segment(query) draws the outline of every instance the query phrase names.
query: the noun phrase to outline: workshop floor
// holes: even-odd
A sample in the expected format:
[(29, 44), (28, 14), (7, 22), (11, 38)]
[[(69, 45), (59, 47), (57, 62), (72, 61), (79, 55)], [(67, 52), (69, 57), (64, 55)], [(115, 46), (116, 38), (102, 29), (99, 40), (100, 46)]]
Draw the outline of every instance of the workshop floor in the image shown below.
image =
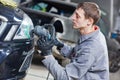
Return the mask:
[[(25, 80), (54, 80), (52, 76), (51, 77), (51, 73), (50, 75), (47, 69), (42, 65), (35, 65), (33, 63), (28, 71), (28, 73), (25, 79)], [(49, 75), (48, 77), (48, 73)], [(48, 78), (49, 79), (47, 79), (47, 78)]]

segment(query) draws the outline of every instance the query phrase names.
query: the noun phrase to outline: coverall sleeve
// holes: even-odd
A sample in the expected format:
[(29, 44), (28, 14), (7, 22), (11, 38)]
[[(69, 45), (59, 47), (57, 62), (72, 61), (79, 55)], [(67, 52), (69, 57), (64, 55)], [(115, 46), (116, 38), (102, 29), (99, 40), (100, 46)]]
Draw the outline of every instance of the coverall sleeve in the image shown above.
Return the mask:
[(65, 57), (70, 58), (70, 56), (73, 50), (73, 47), (69, 46), (65, 44), (64, 43), (64, 47), (60, 50), (60, 54)]
[(78, 56), (74, 58), (73, 62), (72, 62), (65, 66), (67, 67), (64, 68), (58, 64), (58, 63), (52, 55), (42, 61), (43, 63), (51, 73), (55, 79), (56, 80), (80, 80), (85, 74), (93, 63), (94, 62), (94, 58), (93, 55), (91, 55), (89, 51), (84, 49), (80, 50), (79, 50), (77, 54), (79, 54)]

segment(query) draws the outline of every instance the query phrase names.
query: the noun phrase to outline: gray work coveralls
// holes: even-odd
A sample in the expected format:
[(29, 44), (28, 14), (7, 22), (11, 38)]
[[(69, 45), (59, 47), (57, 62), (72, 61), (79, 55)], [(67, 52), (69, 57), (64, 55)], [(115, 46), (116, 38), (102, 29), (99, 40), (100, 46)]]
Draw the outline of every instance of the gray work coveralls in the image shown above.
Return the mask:
[(86, 35), (81, 35), (78, 44), (73, 48), (69, 47), (65, 45), (61, 50), (61, 53), (62, 55), (71, 59), (71, 63), (67, 64), (66, 67), (64, 67), (60, 66), (53, 56), (51, 56), (47, 58), (42, 61), (46, 67), (51, 73), (55, 79), (56, 80), (109, 80), (109, 72), (108, 57), (108, 53), (107, 49), (106, 42), (104, 35), (101, 33), (100, 29), (96, 30), (96, 31)]

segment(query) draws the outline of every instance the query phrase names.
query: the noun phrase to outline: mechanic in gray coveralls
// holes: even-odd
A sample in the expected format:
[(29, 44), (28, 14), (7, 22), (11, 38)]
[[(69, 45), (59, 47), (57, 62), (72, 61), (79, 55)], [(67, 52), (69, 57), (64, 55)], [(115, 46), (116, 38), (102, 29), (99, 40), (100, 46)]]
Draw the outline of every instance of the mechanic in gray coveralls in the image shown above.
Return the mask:
[[(79, 31), (81, 35), (75, 47), (71, 47), (64, 44), (63, 43), (63, 47), (58, 46), (62, 44), (57, 44), (56, 39), (55, 41), (53, 37), (51, 40), (48, 40), (44, 38), (38, 40), (38, 44), (39, 48), (42, 52), (41, 54), (45, 57), (44, 58), (42, 61), (43, 63), (53, 76), (55, 80), (109, 80), (109, 73), (108, 58), (108, 54), (105, 37), (104, 36), (97, 25), (95, 25), (100, 18), (101, 14), (100, 10), (97, 4), (92, 2), (82, 2), (84, 3), (79, 3), (76, 9), (71, 18), (73, 22), (73, 28), (79, 30)], [(55, 44), (60, 49), (60, 53), (65, 57), (67, 57), (71, 59), (71, 62), (64, 67), (60, 66), (52, 54), (52, 48)], [(45, 46), (47, 47), (42, 47)]]

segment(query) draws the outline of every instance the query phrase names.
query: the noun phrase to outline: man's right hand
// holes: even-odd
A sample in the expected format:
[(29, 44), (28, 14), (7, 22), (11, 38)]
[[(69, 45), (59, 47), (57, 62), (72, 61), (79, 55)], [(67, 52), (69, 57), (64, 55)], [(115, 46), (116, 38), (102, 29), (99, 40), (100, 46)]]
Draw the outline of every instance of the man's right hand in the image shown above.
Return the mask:
[(52, 40), (49, 40), (45, 37), (40, 37), (37, 42), (38, 48), (40, 51), (41, 49), (41, 55), (44, 56), (51, 55), (52, 53), (52, 48), (54, 45), (54, 40), (50, 39)]
[(55, 44), (54, 43), (56, 42), (54, 42), (56, 38), (55, 37), (55, 29), (53, 25), (51, 24), (46, 24), (42, 26), (36, 26), (34, 30), (34, 34), (38, 36), (39, 38), (37, 42), (38, 48), (40, 51), (41, 49), (41, 55), (44, 56), (50, 55), (52, 52), (51, 53), (52, 49), (52, 48)]

